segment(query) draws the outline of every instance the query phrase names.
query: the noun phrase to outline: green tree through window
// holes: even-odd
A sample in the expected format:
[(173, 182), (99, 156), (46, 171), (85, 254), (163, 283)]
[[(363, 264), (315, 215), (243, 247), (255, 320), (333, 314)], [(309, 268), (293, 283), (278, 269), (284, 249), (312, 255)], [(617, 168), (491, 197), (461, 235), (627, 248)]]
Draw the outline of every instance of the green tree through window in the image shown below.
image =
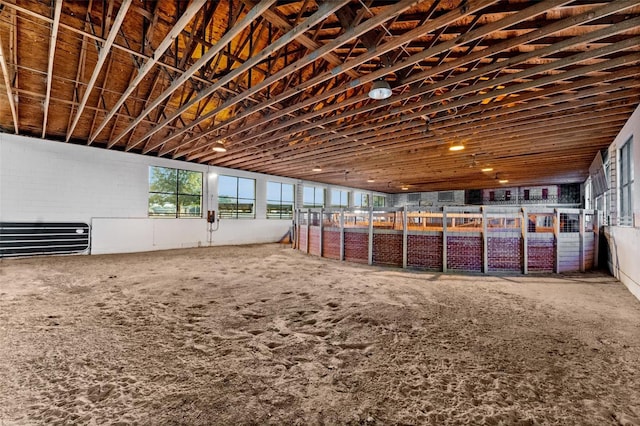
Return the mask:
[(198, 172), (162, 167), (151, 166), (149, 170), (149, 194), (148, 213), (150, 217), (170, 217), (174, 218), (187, 217), (202, 217), (202, 173)]

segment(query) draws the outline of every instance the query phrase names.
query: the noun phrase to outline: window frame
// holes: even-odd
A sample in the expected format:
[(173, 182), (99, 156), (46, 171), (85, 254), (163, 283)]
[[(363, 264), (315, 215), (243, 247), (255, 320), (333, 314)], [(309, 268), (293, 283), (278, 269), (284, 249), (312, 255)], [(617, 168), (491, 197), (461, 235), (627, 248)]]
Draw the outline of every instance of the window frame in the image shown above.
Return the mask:
[[(295, 185), (293, 184), (274, 181), (267, 181), (266, 213), (266, 219), (293, 219), (293, 214), (295, 207)], [(279, 185), (280, 191), (279, 189), (280, 198), (279, 200), (271, 199), (269, 197), (269, 184)], [(284, 185), (291, 186), (292, 201), (283, 201), (283, 189)], [(279, 207), (277, 215), (268, 213), (270, 212), (269, 205), (278, 205)], [(283, 213), (283, 206), (291, 206), (290, 213)]]
[[(303, 185), (303, 208), (324, 208), (326, 195), (325, 192), (325, 188), (321, 187)], [(307, 204), (306, 193), (305, 189), (313, 189), (313, 199), (311, 204)], [(320, 203), (317, 202), (318, 194), (322, 194), (322, 202)]]
[(353, 207), (360, 208), (368, 208), (369, 206), (370, 194), (367, 193), (362, 191), (354, 191), (353, 196)]
[[(257, 208), (256, 203), (256, 179), (242, 177), (229, 175), (219, 175), (217, 184), (218, 204), (218, 217), (221, 219), (247, 219), (251, 220), (256, 218), (256, 212)], [(222, 198), (220, 191), (220, 182), (221, 178), (228, 178), (235, 179), (236, 183), (235, 188), (235, 197), (225, 195), (224, 197), (234, 201), (235, 198), (235, 209), (230, 210), (231, 214), (221, 208), (221, 205), (233, 205), (233, 203), (221, 203), (220, 199)], [(240, 181), (251, 181), (253, 188), (253, 198), (240, 197)], [(241, 215), (240, 210), (240, 200), (252, 201), (252, 207), (250, 216), (246, 214)]]
[[(337, 188), (333, 188), (331, 191), (331, 196), (330, 203), (331, 207), (338, 208), (349, 208), (349, 191)], [(339, 201), (337, 204), (334, 200), (334, 196), (338, 194)], [(343, 194), (345, 199), (343, 204)]]
[[(149, 218), (164, 218), (187, 219), (197, 219), (203, 217), (203, 195), (204, 189), (203, 172), (191, 170), (160, 166), (156, 166), (150, 165), (148, 169), (149, 174), (148, 176), (149, 186), (148, 193), (147, 214)], [(154, 169), (161, 169), (171, 171), (175, 171), (175, 191), (170, 192), (158, 191), (152, 191), (152, 178)], [(156, 213), (152, 213), (151, 208), (151, 197), (154, 195), (164, 196), (174, 199), (175, 212), (170, 214)], [(199, 193), (194, 193), (182, 192), (180, 177), (181, 173), (185, 173), (199, 175)], [(196, 214), (182, 213), (181, 208), (184, 204), (180, 201), (186, 197), (193, 198), (197, 197), (199, 201)]]
[[(375, 193), (372, 197), (372, 206), (375, 207), (386, 207), (386, 197), (382, 195), (375, 195)], [(380, 205), (380, 200), (382, 200), (382, 202)]]
[(633, 166), (633, 147), (632, 145), (633, 139), (631, 136), (618, 150), (618, 226), (634, 226), (633, 213), (633, 193), (634, 173)]

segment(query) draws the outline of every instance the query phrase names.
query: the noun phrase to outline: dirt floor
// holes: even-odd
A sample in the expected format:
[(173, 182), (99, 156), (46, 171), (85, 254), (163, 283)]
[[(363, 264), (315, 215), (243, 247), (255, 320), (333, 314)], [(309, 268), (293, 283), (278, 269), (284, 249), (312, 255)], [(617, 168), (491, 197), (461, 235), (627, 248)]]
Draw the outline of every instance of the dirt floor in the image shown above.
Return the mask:
[(0, 424), (145, 424), (149, 425), (276, 424), (349, 424), (640, 425), (640, 303), (618, 282), (604, 274), (484, 277), (417, 272), (356, 265), (307, 256), (280, 244), (196, 249), (128, 255), (58, 257), (0, 261)]

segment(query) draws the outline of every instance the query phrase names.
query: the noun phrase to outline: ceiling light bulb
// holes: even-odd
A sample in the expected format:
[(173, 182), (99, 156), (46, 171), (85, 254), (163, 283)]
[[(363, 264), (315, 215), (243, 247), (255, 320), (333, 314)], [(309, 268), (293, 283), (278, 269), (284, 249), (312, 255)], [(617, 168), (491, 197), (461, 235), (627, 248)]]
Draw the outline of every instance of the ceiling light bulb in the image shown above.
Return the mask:
[(491, 167), (487, 167), (480, 170), (483, 172), (489, 172), (493, 171), (493, 168)]
[(217, 142), (212, 149), (212, 150), (216, 152), (223, 153), (227, 151), (227, 150), (221, 142)]
[(373, 82), (373, 83), (368, 95), (371, 99), (378, 100), (383, 100), (388, 98), (392, 95), (392, 91), (389, 84), (386, 80), (377, 80)]
[(455, 144), (457, 145), (453, 145), (448, 149), (451, 151), (460, 151), (465, 149), (464, 145), (460, 144)]

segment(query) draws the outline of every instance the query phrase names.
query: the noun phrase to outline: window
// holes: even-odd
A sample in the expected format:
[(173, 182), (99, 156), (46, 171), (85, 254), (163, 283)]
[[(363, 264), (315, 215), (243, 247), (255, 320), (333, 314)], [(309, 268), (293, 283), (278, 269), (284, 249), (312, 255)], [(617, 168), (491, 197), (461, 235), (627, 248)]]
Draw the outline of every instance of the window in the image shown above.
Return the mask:
[(622, 147), (619, 151), (619, 207), (619, 217), (618, 224), (625, 226), (633, 226), (633, 213), (632, 194), (633, 174), (632, 151), (632, 141), (630, 138)]
[(529, 189), (525, 189), (524, 192), (524, 200), (530, 200), (530, 191)]
[(490, 191), (489, 194), (489, 201), (495, 201), (495, 191)]
[(295, 185), (269, 181), (267, 184), (267, 219), (293, 219), (294, 195), (294, 186)]
[(331, 206), (336, 207), (348, 208), (348, 192), (344, 190), (332, 189), (331, 194)]
[(542, 191), (542, 198), (543, 200), (547, 200), (548, 198), (548, 188), (543, 188)]
[(356, 191), (354, 194), (353, 206), (356, 207), (368, 207), (369, 205), (369, 195), (365, 193)]
[(510, 190), (506, 190), (505, 193), (505, 200), (510, 201), (511, 199), (511, 192)]
[(255, 180), (251, 179), (228, 176), (220, 175), (218, 179), (218, 206), (220, 218), (255, 218)]
[(385, 205), (385, 197), (383, 196), (377, 195), (373, 195), (373, 207), (384, 207)]
[(439, 191), (438, 194), (438, 202), (454, 202), (454, 192), (452, 191)]
[(324, 188), (304, 186), (303, 191), (303, 208), (320, 208), (324, 207)]
[(202, 173), (198, 172), (161, 167), (151, 166), (149, 169), (149, 192), (148, 213), (150, 217), (169, 217), (173, 218), (190, 217), (202, 217), (201, 209), (202, 203)]

